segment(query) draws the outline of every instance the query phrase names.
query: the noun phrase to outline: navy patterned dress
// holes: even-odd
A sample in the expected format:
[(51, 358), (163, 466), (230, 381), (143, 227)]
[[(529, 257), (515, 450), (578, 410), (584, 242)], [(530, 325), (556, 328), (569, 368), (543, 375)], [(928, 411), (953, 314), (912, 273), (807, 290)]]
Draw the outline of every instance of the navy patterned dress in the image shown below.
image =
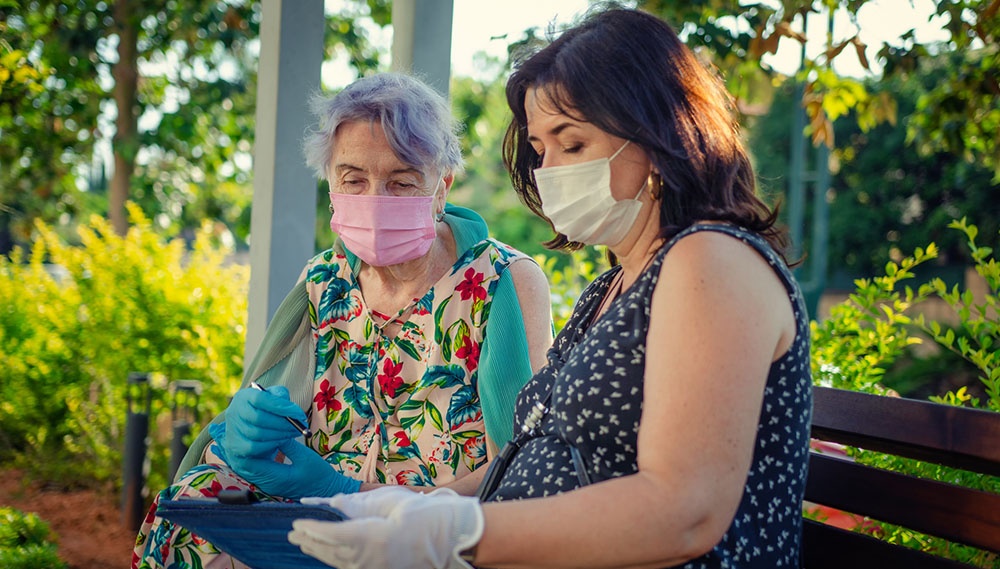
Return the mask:
[(771, 365), (764, 392), (753, 457), (740, 504), (733, 521), (720, 542), (710, 552), (682, 566), (686, 568), (757, 568), (798, 567), (801, 535), (802, 500), (806, 475), (812, 400), (809, 354), (809, 321), (801, 292), (783, 261), (762, 237), (730, 225), (700, 224), (684, 230), (662, 248), (634, 285), (613, 301), (606, 313), (588, 327), (617, 271), (617, 267), (600, 276), (583, 292), (574, 312), (548, 353), (548, 364), (521, 390), (515, 412), (515, 433), (520, 429), (534, 403), (548, 399), (549, 412), (541, 419), (535, 436), (526, 441), (511, 461), (495, 492), (486, 501), (500, 501), (540, 497), (572, 490), (584, 484), (637, 473), (637, 439), (642, 408), (646, 340), (652, 296), (666, 251), (678, 240), (696, 231), (719, 231), (738, 238), (756, 249), (770, 264), (787, 289), (796, 320), (796, 338), (786, 354)]

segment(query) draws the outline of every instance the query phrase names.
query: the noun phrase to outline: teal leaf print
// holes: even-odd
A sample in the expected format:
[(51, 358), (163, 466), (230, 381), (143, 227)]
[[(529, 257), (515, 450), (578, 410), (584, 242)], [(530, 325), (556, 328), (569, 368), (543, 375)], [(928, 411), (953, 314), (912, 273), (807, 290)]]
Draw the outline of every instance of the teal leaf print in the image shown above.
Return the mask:
[(422, 410), (424, 403), (423, 401), (410, 398), (397, 408), (397, 414), (401, 414), (411, 412), (417, 410)]
[(470, 386), (464, 386), (456, 391), (452, 396), (448, 410), (446, 415), (447, 421), (453, 431), (468, 422), (476, 420), (481, 416), (481, 408), (478, 395)]
[(439, 366), (429, 366), (415, 386), (415, 390), (425, 389), (432, 386), (436, 386), (445, 389), (464, 384), (465, 382), (465, 370), (462, 365), (454, 364)]
[(409, 444), (411, 445), (399, 447), (396, 453), (389, 457), (389, 462), (399, 462), (407, 460), (419, 460), (420, 456), (419, 447), (415, 444)]
[(342, 321), (348, 321), (360, 315), (362, 311), (360, 301), (353, 295), (350, 285), (346, 279), (338, 278), (332, 278), (321, 297), (318, 309), (320, 317), (321, 326), (328, 325), (333, 322)]
[(429, 314), (433, 306), (434, 294), (434, 290), (432, 287), (417, 303), (414, 307), (413, 314), (418, 315), (424, 315)]
[(479, 257), (485, 250), (491, 246), (490, 240), (483, 240), (466, 251), (452, 267), (460, 267), (465, 265), (472, 259)]
[(335, 357), (335, 350), (331, 350), (331, 341), (334, 333), (328, 332), (317, 337), (316, 358), (317, 358), (314, 379), (319, 379), (332, 364)]
[(341, 363), (343, 375), (350, 381), (355, 384), (361, 384), (366, 387), (373, 379), (374, 371), (371, 365), (370, 358), (373, 346), (363, 346), (353, 342), (349, 342), (341, 346), (344, 359)]
[(343, 390), (343, 398), (350, 406), (354, 410), (363, 418), (370, 419), (374, 416), (371, 408), (367, 391), (354, 383)]
[(417, 414), (400, 418), (400, 426), (408, 432), (411, 439), (418, 438), (425, 424), (425, 414), (421, 412)]
[(322, 283), (334, 278), (339, 269), (339, 265), (335, 263), (329, 263), (332, 258), (332, 252), (328, 251), (322, 256), (327, 263), (317, 263), (310, 267), (307, 276), (307, 281), (314, 283)]
[(430, 475), (428, 468), (424, 465), (420, 465), (419, 467), (422, 475), (425, 479), (421, 481), (421, 485), (426, 486), (434, 486), (433, 480)]

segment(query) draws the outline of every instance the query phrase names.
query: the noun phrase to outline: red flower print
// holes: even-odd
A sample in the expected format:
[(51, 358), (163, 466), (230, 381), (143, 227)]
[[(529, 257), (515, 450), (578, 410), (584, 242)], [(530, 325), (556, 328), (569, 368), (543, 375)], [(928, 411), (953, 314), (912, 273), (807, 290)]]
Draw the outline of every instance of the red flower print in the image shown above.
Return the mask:
[(475, 269), (470, 267), (465, 271), (464, 276), (465, 280), (457, 285), (456, 290), (461, 293), (461, 299), (466, 300), (473, 298), (477, 300), (485, 300), (486, 296), (486, 289), (480, 285), (484, 279), (483, 273), (476, 272)]
[(486, 456), (485, 447), (485, 441), (484, 436), (477, 436), (468, 438), (463, 444), (463, 448), (466, 455), (473, 458), (482, 458)]
[(395, 477), (398, 485), (414, 485), (421, 480), (420, 474), (412, 470), (406, 470), (396, 474)]
[(480, 356), (480, 345), (472, 340), (470, 336), (467, 335), (463, 337), (461, 346), (455, 353), (456, 357), (466, 360), (466, 367), (471, 372), (476, 370), (478, 366), (478, 360)]
[(315, 395), (314, 400), (318, 411), (328, 408), (332, 411), (339, 411), (342, 407), (341, 402), (335, 398), (336, 390), (334, 386), (325, 378), (320, 385), (320, 389)]
[(394, 437), (398, 440), (398, 447), (406, 447), (411, 445), (411, 441), (405, 431), (400, 430), (394, 433)]
[[(212, 480), (211, 486), (208, 488), (203, 488), (199, 490), (203, 496), (208, 497), (217, 497), (219, 492), (223, 490), (223, 486), (216, 480)], [(240, 487), (231, 485), (225, 488), (227, 490), (240, 490)]]
[(153, 504), (149, 509), (144, 520), (144, 524), (152, 524), (156, 516), (157, 504)]
[(387, 358), (383, 366), (383, 373), (378, 375), (377, 380), (384, 395), (391, 398), (396, 396), (396, 390), (403, 385), (403, 379), (398, 375), (402, 369), (402, 363), (396, 363)]

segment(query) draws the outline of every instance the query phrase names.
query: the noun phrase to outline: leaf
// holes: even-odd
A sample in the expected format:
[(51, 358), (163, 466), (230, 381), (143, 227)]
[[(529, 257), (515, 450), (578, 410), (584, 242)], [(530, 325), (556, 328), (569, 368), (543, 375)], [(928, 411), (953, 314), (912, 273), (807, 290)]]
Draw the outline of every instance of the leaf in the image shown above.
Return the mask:
[(425, 408), (428, 415), (432, 424), (436, 429), (440, 431), (444, 431), (444, 425), (442, 419), (441, 413), (433, 403), (428, 401), (428, 402)]
[(397, 336), (394, 340), (394, 344), (413, 359), (419, 361), (421, 358), (417, 349), (413, 342), (403, 337)]
[(863, 43), (857, 35), (850, 40), (854, 46), (859, 62), (863, 68), (869, 71), (871, 70), (869, 62), (866, 53), (867, 45)]

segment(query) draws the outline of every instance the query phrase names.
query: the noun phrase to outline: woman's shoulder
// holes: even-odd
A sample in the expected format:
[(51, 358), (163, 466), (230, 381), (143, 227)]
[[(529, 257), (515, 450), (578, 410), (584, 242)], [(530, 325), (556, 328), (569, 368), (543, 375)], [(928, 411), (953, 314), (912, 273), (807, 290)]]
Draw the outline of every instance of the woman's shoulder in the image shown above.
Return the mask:
[(351, 269), (351, 260), (343, 250), (335, 246), (319, 253), (312, 257), (307, 262), (299, 279), (304, 279), (311, 283), (328, 283), (332, 277), (345, 275), (347, 271)]
[(456, 267), (460, 267), (478, 262), (491, 264), (498, 273), (518, 260), (532, 260), (534, 265), (532, 257), (505, 243), (491, 237), (487, 237), (475, 243), (460, 254), (456, 263)]

